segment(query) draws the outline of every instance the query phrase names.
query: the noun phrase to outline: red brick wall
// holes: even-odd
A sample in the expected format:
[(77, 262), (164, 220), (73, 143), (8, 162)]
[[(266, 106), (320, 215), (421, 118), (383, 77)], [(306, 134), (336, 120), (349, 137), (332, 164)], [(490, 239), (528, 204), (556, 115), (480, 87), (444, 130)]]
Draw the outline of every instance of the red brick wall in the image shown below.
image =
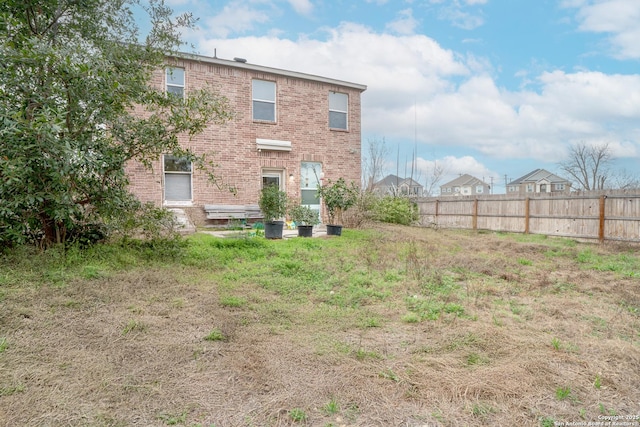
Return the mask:
[[(229, 99), (234, 119), (222, 125), (212, 124), (201, 134), (190, 140), (184, 138), (182, 144), (200, 154), (206, 153), (212, 157), (217, 165), (216, 172), (222, 183), (221, 189), (210, 183), (203, 172), (194, 170), (192, 179), (193, 207), (202, 209), (204, 204), (257, 204), (261, 184), (262, 167), (284, 169), (285, 183), (288, 196), (297, 201), (300, 197), (300, 162), (305, 161), (321, 162), (325, 178), (335, 180), (340, 177), (360, 184), (361, 156), (360, 90), (317, 81), (308, 80), (215, 64), (180, 59), (175, 65), (185, 68), (185, 92), (208, 85)], [(151, 172), (134, 162), (127, 166), (132, 191), (143, 201), (149, 201), (161, 205), (163, 201), (162, 166), (158, 159)], [(254, 78), (276, 82), (276, 123), (261, 123), (252, 121), (252, 82)], [(328, 126), (328, 97), (331, 90), (349, 95), (348, 131), (330, 130)], [(267, 151), (257, 152), (256, 138), (292, 141), (291, 152)], [(164, 70), (158, 70), (153, 83), (164, 88)], [(236, 195), (230, 192), (227, 186), (232, 186), (237, 190)], [(293, 183), (288, 178), (291, 173), (294, 178)]]

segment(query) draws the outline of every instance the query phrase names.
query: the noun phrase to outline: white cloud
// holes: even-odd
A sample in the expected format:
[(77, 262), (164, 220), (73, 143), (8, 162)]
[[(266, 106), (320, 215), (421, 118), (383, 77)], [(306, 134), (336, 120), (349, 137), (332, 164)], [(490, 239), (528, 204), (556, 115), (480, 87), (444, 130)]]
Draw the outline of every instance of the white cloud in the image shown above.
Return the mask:
[[(639, 156), (640, 147), (640, 75), (621, 75), (587, 71), (569, 73), (564, 71), (535, 72), (526, 75), (531, 83), (524, 89), (510, 91), (496, 85), (491, 64), (486, 58), (462, 55), (444, 48), (432, 39), (423, 35), (395, 35), (377, 33), (362, 25), (343, 22), (339, 27), (324, 29), (321, 39), (301, 38), (293, 41), (272, 36), (201, 40), (198, 44), (201, 52), (212, 52), (216, 47), (219, 57), (230, 58), (240, 55), (252, 63), (330, 77), (369, 85), (362, 97), (362, 121), (363, 141), (372, 135), (382, 135), (391, 146), (403, 140), (405, 144), (417, 137), (420, 153), (439, 146), (438, 151), (452, 149), (480, 153), (486, 157), (506, 159), (532, 159), (544, 162), (556, 162), (561, 160), (569, 143), (607, 141), (614, 147), (617, 156)], [(458, 158), (456, 172), (490, 176), (482, 165), (465, 164)]]
[(308, 16), (312, 14), (313, 10), (313, 4), (308, 0), (287, 0), (297, 13), (303, 15)]
[(621, 59), (640, 59), (640, 25), (640, 0), (589, 0), (577, 0), (573, 1), (565, 1), (562, 6), (572, 8), (578, 8), (577, 17), (580, 23), (579, 30), (587, 32), (604, 33), (610, 34), (609, 41), (613, 50), (613, 55)]
[(413, 34), (419, 22), (413, 17), (412, 9), (405, 9), (398, 12), (398, 17), (393, 21), (387, 24), (386, 28), (391, 31), (398, 34), (408, 35)]
[(242, 2), (236, 1), (226, 5), (219, 14), (204, 20), (206, 27), (206, 32), (210, 35), (223, 38), (236, 33), (243, 33), (253, 29), (256, 23), (264, 23), (269, 21), (269, 16), (265, 11), (252, 8)]
[(473, 15), (458, 8), (445, 8), (441, 10), (440, 15), (441, 19), (447, 20), (451, 22), (454, 26), (467, 30), (471, 30), (481, 26), (484, 24), (484, 20), (481, 16), (477, 15)]
[(476, 6), (486, 4), (488, 0), (430, 0), (428, 3), (442, 5), (439, 9), (438, 13), (439, 19), (450, 21), (452, 25), (467, 30), (471, 30), (483, 25), (484, 23), (484, 19), (480, 11), (475, 8)]

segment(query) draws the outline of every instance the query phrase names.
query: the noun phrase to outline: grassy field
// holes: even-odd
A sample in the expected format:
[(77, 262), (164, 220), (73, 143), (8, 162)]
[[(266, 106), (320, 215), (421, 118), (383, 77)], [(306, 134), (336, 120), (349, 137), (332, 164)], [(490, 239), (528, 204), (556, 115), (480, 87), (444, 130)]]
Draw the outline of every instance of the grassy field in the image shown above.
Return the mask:
[(640, 422), (640, 259), (636, 246), (608, 244), (600, 245), (534, 236), (380, 226), (364, 230), (344, 230), (342, 237), (268, 241), (262, 238), (218, 238), (203, 234), (191, 236), (183, 246), (139, 245), (98, 246), (87, 251), (15, 251), (0, 258), (0, 425), (5, 426), (374, 426), (550, 426), (572, 422)]

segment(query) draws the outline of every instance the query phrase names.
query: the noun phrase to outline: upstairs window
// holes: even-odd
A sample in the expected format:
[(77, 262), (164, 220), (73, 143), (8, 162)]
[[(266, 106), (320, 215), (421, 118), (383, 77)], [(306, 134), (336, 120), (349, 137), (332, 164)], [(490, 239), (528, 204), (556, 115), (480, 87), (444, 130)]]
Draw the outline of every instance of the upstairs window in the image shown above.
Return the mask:
[(260, 80), (252, 80), (252, 96), (253, 120), (275, 122), (276, 112), (276, 86), (275, 82)]
[(185, 71), (183, 68), (167, 67), (166, 70), (166, 92), (174, 95), (180, 98), (184, 98), (185, 76)]
[(555, 189), (558, 190), (564, 190), (565, 188), (565, 184), (555, 184)]
[(484, 187), (481, 185), (477, 185), (476, 188), (476, 193), (478, 194), (482, 194), (484, 190)]
[(329, 128), (334, 129), (347, 130), (348, 120), (347, 114), (348, 108), (348, 94), (329, 92)]
[(190, 202), (192, 199), (192, 162), (185, 158), (180, 158), (169, 155), (164, 155), (163, 163), (164, 165), (164, 198), (165, 202)]
[(532, 184), (527, 184), (526, 187), (526, 192), (534, 192), (534, 185)]

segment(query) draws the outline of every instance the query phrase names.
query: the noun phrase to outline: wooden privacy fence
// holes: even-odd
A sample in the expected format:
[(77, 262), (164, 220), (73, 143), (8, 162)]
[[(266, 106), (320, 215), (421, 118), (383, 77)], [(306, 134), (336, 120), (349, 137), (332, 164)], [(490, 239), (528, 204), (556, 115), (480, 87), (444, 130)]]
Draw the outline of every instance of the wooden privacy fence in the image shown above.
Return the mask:
[(640, 191), (630, 194), (624, 192), (594, 193), (577, 193), (554, 195), (509, 196), (505, 195), (469, 196), (414, 199), (419, 209), (421, 225), (454, 228), (528, 233), (587, 239), (629, 241), (640, 242)]

